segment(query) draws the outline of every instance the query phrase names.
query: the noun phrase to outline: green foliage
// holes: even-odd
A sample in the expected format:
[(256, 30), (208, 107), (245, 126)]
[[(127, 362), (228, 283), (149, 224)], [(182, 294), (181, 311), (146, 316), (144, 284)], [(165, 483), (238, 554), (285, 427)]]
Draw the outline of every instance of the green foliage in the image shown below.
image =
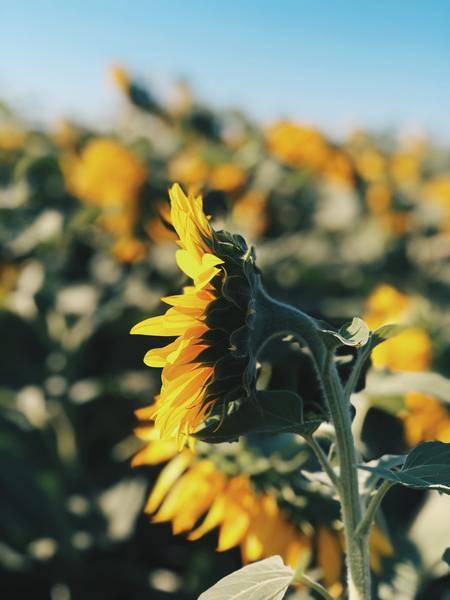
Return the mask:
[(282, 600), (284, 597), (293, 578), (293, 573), (292, 569), (284, 565), (282, 559), (278, 556), (271, 557), (254, 563), (234, 572), (221, 580), (211, 588), (201, 594), (198, 600), (236, 600), (243, 597), (247, 600)]
[[(446, 494), (450, 494), (450, 443), (434, 442), (424, 442), (412, 450), (406, 457), (400, 469), (396, 470), (389, 468), (390, 464), (384, 464), (381, 462), (378, 466), (358, 465), (359, 468), (367, 470), (387, 480), (409, 487), (417, 489), (427, 489), (436, 490)], [(398, 467), (398, 462), (393, 464)]]
[[(140, 260), (125, 260), (116, 255), (117, 234), (100, 224), (104, 207), (87, 202), (68, 189), (63, 170), (64, 160), (81, 154), (89, 141), (104, 137), (102, 132), (71, 124), (72, 141), (62, 144), (50, 130), (30, 130), (11, 110), (0, 113), (0, 324), (2, 332), (0, 370), (0, 535), (0, 597), (69, 597), (73, 600), (139, 598), (193, 600), (204, 589), (241, 564), (238, 549), (216, 554), (216, 533), (194, 543), (171, 533), (170, 525), (152, 524), (142, 513), (146, 490), (154, 486), (160, 467), (146, 467), (140, 472), (130, 469), (130, 460), (140, 444), (130, 435), (136, 423), (133, 410), (148, 405), (159, 389), (161, 379), (140, 363), (148, 341), (127, 336), (131, 325), (159, 311), (160, 297), (174, 293), (184, 283), (176, 269), (171, 238), (148, 233), (162, 209), (179, 159), (194, 157), (206, 172), (196, 183), (203, 190), (206, 210), (214, 220), (254, 241), (264, 282), (270, 294), (328, 323), (340, 324), (366, 312), (366, 297), (384, 281), (407, 293), (415, 307), (409, 316), (433, 337), (432, 368), (440, 374), (368, 372), (367, 389), (354, 400), (358, 417), (363, 414), (358, 401), (367, 397), (371, 408), (364, 424), (379, 445), (362, 447), (370, 468), (374, 455), (407, 450), (402, 431), (403, 395), (410, 391), (421, 391), (449, 404), (450, 340), (447, 324), (449, 288), (445, 248), (445, 215), (438, 202), (423, 200), (425, 187), (449, 171), (449, 151), (428, 144), (421, 160), (419, 182), (397, 183), (390, 177), (401, 146), (393, 137), (364, 135), (362, 141), (333, 142), (323, 137), (328, 155), (336, 153), (349, 164), (349, 178), (336, 184), (319, 167), (284, 159), (270, 148), (265, 131), (245, 115), (198, 106), (195, 100), (178, 116), (139, 83), (131, 84), (125, 120), (106, 134), (136, 154), (148, 173), (128, 235), (144, 246)], [(255, 402), (209, 424), (202, 433), (211, 443), (240, 437), (239, 444), (202, 446), (202, 458), (210, 459), (228, 476), (247, 475), (258, 492), (272, 491), (288, 521), (313, 532), (340, 519), (334, 495), (319, 486), (318, 463), (297, 433), (313, 433), (328, 416), (308, 352), (290, 339), (268, 344), (260, 358), (260, 391)], [(402, 543), (416, 514), (420, 515), (425, 491), (396, 486), (382, 505), (396, 555), (382, 559), (383, 570), (373, 585), (389, 585), (394, 570), (426, 591), (435, 574), (426, 572), (417, 553), (407, 554)], [(374, 332), (369, 339), (363, 321), (358, 318), (342, 329), (324, 326), (326, 336), (346, 357), (337, 365), (344, 381), (359, 355), (365, 359), (361, 373), (368, 367), (370, 350), (400, 330), (389, 325)], [(366, 150), (379, 152), (387, 166), (383, 177), (394, 202), (382, 215), (371, 211), (366, 200), (375, 183), (363, 175), (358, 165)], [(226, 189), (210, 176), (215, 167), (229, 164), (243, 170), (243, 184)], [(407, 230), (399, 233), (386, 226), (401, 195), (408, 197)], [(374, 490), (384, 473), (399, 475), (399, 458), (376, 463), (382, 474), (366, 471), (367, 495)], [(23, 132), (24, 140), (8, 148), (2, 137), (3, 119)], [(320, 429), (320, 441), (336, 465), (329, 425)], [(434, 516), (444, 528), (449, 520), (440, 512)], [(309, 143), (299, 145), (308, 160)], [(385, 427), (386, 411), (395, 429)], [(257, 207), (247, 200), (258, 196)]]
[(257, 391), (255, 401), (243, 403), (238, 409), (225, 416), (221, 419), (218, 417), (207, 422), (205, 427), (194, 435), (197, 439), (210, 443), (221, 443), (227, 441), (235, 441), (239, 436), (258, 433), (270, 434), (287, 433), (298, 433), (303, 435), (312, 434), (319, 426), (323, 420), (323, 416), (316, 414), (303, 415), (302, 399), (297, 394), (287, 391)]

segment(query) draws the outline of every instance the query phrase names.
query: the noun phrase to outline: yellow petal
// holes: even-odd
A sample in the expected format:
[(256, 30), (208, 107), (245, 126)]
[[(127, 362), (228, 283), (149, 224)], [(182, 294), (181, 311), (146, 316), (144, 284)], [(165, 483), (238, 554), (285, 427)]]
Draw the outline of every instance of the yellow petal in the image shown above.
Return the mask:
[(241, 509), (235, 508), (229, 509), (220, 529), (217, 551), (225, 551), (239, 544), (244, 537), (248, 529), (250, 522), (250, 518), (248, 514)]
[(154, 512), (159, 506), (166, 495), (173, 485), (193, 460), (193, 454), (188, 450), (184, 450), (169, 462), (161, 472), (144, 509), (145, 512), (150, 513)]
[(179, 336), (184, 334), (188, 328), (195, 326), (199, 322), (195, 318), (180, 311), (175, 308), (171, 308), (163, 315), (152, 317), (141, 322), (136, 325), (131, 329), (130, 333), (133, 334), (157, 336)]
[(155, 465), (169, 460), (177, 455), (178, 449), (177, 444), (175, 440), (154, 440), (145, 447), (134, 456), (131, 464), (133, 467), (143, 465)]
[(225, 514), (226, 504), (225, 498), (223, 495), (219, 495), (214, 502), (204, 520), (197, 529), (191, 532), (188, 538), (190, 540), (196, 540), (198, 539), (219, 525), (223, 519)]

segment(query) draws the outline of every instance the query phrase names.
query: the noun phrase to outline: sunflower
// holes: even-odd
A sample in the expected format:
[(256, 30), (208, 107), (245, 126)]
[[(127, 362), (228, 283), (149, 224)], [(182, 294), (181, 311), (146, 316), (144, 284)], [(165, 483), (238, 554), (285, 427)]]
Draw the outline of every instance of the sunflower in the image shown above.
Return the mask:
[[(305, 519), (305, 514), (286, 511), (286, 507), (279, 504), (279, 495), (273, 486), (264, 492), (256, 487), (252, 478), (246, 473), (233, 469), (232, 473), (223, 471), (215, 456), (207, 445), (198, 442), (194, 448), (185, 448), (179, 453), (176, 440), (161, 440), (156, 428), (151, 424), (139, 426), (135, 433), (144, 443), (144, 447), (133, 457), (133, 466), (165, 464), (158, 477), (145, 506), (145, 512), (151, 516), (154, 523), (171, 522), (174, 534), (184, 534), (193, 542), (214, 530), (218, 531), (217, 551), (221, 552), (236, 547), (240, 548), (243, 562), (248, 563), (277, 554), (281, 555), (286, 563), (295, 568), (300, 560), (308, 564), (312, 558), (320, 569), (322, 580), (332, 594), (342, 592), (343, 542), (342, 534), (329, 524), (320, 523), (314, 528)], [(376, 525), (370, 536), (371, 565), (374, 572), (381, 574), (383, 557), (393, 556), (393, 549), (388, 539)], [(148, 408), (138, 410), (138, 417), (144, 421), (149, 415)]]
[(259, 281), (253, 250), (248, 248), (243, 238), (221, 231), (214, 231), (203, 211), (201, 196), (185, 195), (180, 186), (175, 183), (169, 191), (171, 206), (170, 219), (178, 238), (179, 249), (176, 254), (177, 263), (182, 272), (192, 280), (192, 284), (184, 287), (181, 294), (162, 298), (170, 307), (165, 314), (147, 319), (132, 328), (131, 333), (152, 336), (176, 337), (167, 346), (149, 350), (143, 361), (150, 367), (162, 367), (162, 380), (161, 391), (150, 414), (163, 438), (176, 437), (182, 447), (189, 435), (196, 431), (205, 419), (213, 414), (222, 414), (231, 405), (252, 398), (255, 386), (256, 368), (253, 334), (256, 316), (255, 303)]

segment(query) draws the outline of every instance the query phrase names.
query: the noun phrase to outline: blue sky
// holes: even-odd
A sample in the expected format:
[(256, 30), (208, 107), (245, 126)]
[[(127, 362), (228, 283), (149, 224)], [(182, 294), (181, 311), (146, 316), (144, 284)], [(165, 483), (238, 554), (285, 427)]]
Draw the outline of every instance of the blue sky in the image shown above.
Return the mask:
[(36, 117), (47, 120), (69, 115), (100, 122), (114, 114), (117, 97), (107, 77), (108, 65), (117, 60), (161, 86), (180, 76), (189, 79), (201, 98), (218, 106), (241, 106), (262, 122), (285, 116), (312, 123), (338, 134), (355, 124), (377, 129), (394, 126), (400, 129), (423, 128), (444, 139), (450, 138), (450, 2), (446, 0), (347, 0), (271, 0), (220, 0), (83, 0), (16, 0), (0, 4), (0, 96)]

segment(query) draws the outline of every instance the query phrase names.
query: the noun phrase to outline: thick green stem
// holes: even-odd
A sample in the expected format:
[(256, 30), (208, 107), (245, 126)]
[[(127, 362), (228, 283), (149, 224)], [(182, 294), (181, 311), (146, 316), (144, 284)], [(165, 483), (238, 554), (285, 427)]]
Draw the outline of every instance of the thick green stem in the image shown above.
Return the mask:
[(360, 537), (356, 535), (356, 529), (362, 518), (363, 506), (359, 491), (356, 463), (356, 454), (351, 429), (351, 420), (348, 402), (330, 353), (322, 378), (323, 385), (335, 429), (336, 443), (340, 467), (340, 497), (346, 547), (349, 594), (349, 600), (370, 600), (370, 575), (368, 541), (366, 537)]
[(344, 390), (335, 366), (332, 352), (327, 346), (314, 320), (302, 312), (292, 307), (275, 301), (263, 294), (260, 298), (261, 325), (266, 324), (266, 330), (264, 334), (267, 339), (276, 332), (293, 334), (307, 345), (311, 353), (312, 359), (324, 392), (335, 430), (337, 455), (339, 460), (340, 473), (338, 486), (345, 535), (348, 593), (349, 600), (370, 600), (370, 577), (368, 536), (356, 536), (356, 529), (361, 521), (364, 508), (359, 492), (356, 464), (357, 458), (351, 428), (351, 422), (348, 397), (350, 390)]

